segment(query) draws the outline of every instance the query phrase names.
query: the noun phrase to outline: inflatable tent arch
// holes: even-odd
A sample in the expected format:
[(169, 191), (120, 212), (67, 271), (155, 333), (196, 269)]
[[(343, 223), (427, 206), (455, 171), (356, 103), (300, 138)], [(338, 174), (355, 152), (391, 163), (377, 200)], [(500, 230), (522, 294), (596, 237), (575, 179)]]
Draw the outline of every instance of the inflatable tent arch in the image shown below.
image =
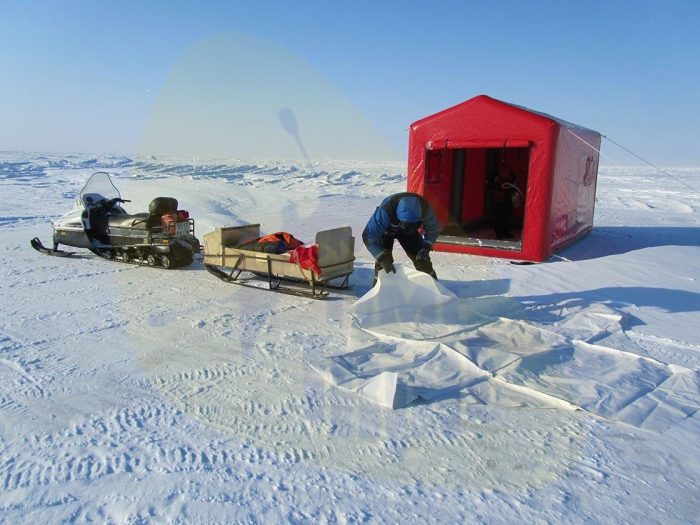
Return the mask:
[(592, 230), (601, 137), (599, 133), (532, 110), (481, 95), (415, 122), (410, 127), (408, 161), (408, 190), (423, 195), (433, 206), (444, 229), (434, 249), (442, 251), (473, 254), (536, 262), (544, 261), (557, 251), (586, 235)]

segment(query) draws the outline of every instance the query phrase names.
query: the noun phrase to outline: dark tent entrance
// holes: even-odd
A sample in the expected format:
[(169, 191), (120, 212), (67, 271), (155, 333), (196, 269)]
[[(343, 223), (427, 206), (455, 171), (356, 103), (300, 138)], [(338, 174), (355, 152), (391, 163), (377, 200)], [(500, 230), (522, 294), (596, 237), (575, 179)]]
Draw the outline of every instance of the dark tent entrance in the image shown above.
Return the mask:
[(441, 235), (444, 241), (467, 246), (469, 245), (520, 250), (526, 202), (526, 190), (528, 186), (528, 168), (530, 164), (530, 145), (526, 143), (517, 145), (503, 144), (496, 147), (471, 147), (462, 144), (453, 146), (449, 143), (444, 147), (426, 151), (425, 192), (426, 198), (437, 208), (444, 225)]

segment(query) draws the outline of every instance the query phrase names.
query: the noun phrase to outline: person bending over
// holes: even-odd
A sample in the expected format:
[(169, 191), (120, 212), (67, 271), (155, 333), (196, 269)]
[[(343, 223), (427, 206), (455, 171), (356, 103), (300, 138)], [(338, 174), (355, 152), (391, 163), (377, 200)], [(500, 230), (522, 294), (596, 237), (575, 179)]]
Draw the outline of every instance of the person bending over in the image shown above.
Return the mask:
[(397, 240), (413, 263), (416, 269), (428, 274), (437, 279), (430, 257), (430, 252), (439, 235), (440, 225), (432, 208), (425, 198), (417, 194), (407, 192), (391, 195), (383, 200), (368, 222), (362, 234), (364, 244), (376, 260), (373, 285), (376, 284), (379, 271), (383, 268), (387, 273), (395, 271), (392, 251), (395, 239)]

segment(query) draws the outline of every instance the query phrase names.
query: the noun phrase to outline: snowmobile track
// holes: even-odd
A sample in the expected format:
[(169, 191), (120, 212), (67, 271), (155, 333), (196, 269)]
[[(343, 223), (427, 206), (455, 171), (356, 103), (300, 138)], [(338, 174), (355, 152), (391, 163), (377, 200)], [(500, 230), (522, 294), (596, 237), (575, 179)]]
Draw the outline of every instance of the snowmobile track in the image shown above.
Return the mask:
[[(170, 262), (167, 266), (161, 262), (162, 258), (158, 258), (149, 255), (145, 258), (137, 257), (128, 257), (126, 258), (121, 255), (115, 254), (113, 249), (103, 250), (96, 248), (90, 250), (93, 254), (102, 259), (110, 261), (162, 269), (175, 269), (188, 266), (192, 261), (184, 264), (174, 265)], [(61, 250), (56, 250), (45, 247), (37, 236), (30, 241), (31, 246), (40, 253), (50, 256), (67, 257), (76, 255), (78, 252), (69, 252)]]

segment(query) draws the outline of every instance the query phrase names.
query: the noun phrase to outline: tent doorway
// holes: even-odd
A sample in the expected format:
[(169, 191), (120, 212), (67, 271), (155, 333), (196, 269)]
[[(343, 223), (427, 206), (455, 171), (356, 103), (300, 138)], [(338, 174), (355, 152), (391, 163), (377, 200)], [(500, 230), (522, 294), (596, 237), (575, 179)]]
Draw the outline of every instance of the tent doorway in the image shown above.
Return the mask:
[(502, 146), (498, 147), (450, 147), (426, 150), (424, 195), (435, 208), (443, 228), (438, 242), (454, 244), (482, 246), (521, 251), (530, 158), (530, 146), (515, 147)]

